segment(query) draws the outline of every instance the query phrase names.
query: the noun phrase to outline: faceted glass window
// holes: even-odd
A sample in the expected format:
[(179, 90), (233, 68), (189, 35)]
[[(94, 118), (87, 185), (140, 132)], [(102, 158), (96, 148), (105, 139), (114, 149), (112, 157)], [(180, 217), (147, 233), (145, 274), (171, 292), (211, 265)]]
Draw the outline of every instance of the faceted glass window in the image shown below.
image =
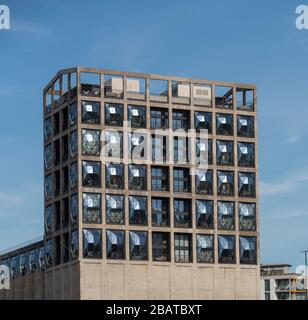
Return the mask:
[(77, 154), (77, 139), (78, 141), (77, 131), (73, 131), (70, 136), (70, 152), (71, 158), (75, 157)]
[(111, 230), (107, 230), (107, 258), (110, 259), (125, 259), (125, 231)]
[(106, 188), (117, 189), (123, 189), (124, 187), (124, 168), (122, 164), (116, 164), (108, 163), (110, 164), (106, 164)]
[(101, 107), (99, 102), (89, 101), (81, 101), (81, 109), (82, 119), (82, 123), (91, 124), (99, 124), (100, 122), (100, 109)]
[(109, 157), (117, 158), (119, 159), (123, 157), (123, 134), (122, 132), (114, 131), (106, 131), (105, 134), (106, 141), (105, 150), (105, 155)]
[(91, 193), (83, 193), (83, 223), (101, 223), (101, 194)]
[(150, 79), (150, 100), (153, 101), (164, 102), (168, 102), (168, 81), (166, 80), (154, 79)]
[(234, 145), (232, 141), (217, 141), (216, 148), (217, 165), (233, 166), (234, 156)]
[(236, 93), (237, 109), (242, 110), (253, 111), (254, 109), (254, 91), (253, 89), (237, 88), (236, 89)]
[(170, 261), (170, 235), (169, 233), (157, 232), (152, 232), (152, 253), (153, 261), (159, 261), (163, 262)]
[(148, 258), (148, 234), (147, 232), (137, 231), (131, 231), (129, 232), (130, 244), (130, 259), (133, 260), (147, 260)]
[(39, 250), (39, 269), (40, 271), (44, 271), (46, 268), (46, 249), (45, 247), (41, 247)]
[(218, 247), (219, 263), (228, 264), (233, 264), (236, 262), (235, 247), (235, 238), (234, 236), (220, 235), (218, 237)]
[(78, 169), (76, 161), (75, 163), (71, 164), (70, 167), (70, 175), (69, 173), (70, 185), (71, 189), (75, 189), (73, 188), (77, 187), (78, 179)]
[(152, 198), (151, 202), (152, 204), (152, 226), (161, 227), (166, 227), (170, 226), (170, 218), (169, 203), (169, 199), (167, 198)]
[(70, 248), (70, 249), (72, 260), (74, 260), (78, 259), (79, 247), (79, 241), (78, 230), (74, 230), (76, 231), (72, 231), (71, 235)]
[(235, 227), (234, 202), (226, 202), (218, 201), (217, 206), (218, 224), (218, 228), (224, 230), (234, 230)]
[(151, 129), (161, 129), (163, 130), (168, 128), (169, 119), (168, 118), (168, 109), (158, 108), (151, 108)]
[(213, 161), (212, 140), (208, 139), (197, 138), (196, 141), (196, 164), (211, 164), (214, 162)]
[(254, 167), (255, 165), (255, 148), (253, 143), (247, 143), (239, 142), (238, 145), (238, 165), (242, 167)]
[(83, 176), (83, 186), (100, 187), (101, 185), (101, 163), (99, 162), (87, 161), (83, 161), (82, 164), (82, 168), (83, 168), (82, 172)]
[(192, 226), (191, 205), (191, 201), (186, 199), (174, 199), (174, 224), (176, 228), (189, 228)]
[(142, 106), (133, 106), (129, 105), (128, 108), (128, 121), (130, 121), (130, 123), (131, 127), (140, 128), (145, 128), (146, 126), (146, 108)]
[(53, 209), (52, 205), (51, 205), (47, 207), (45, 213), (45, 229), (47, 233), (50, 233), (52, 230), (53, 214)]
[(52, 122), (51, 118), (49, 118), (45, 120), (44, 129), (45, 136), (45, 140), (49, 140), (52, 136)]
[(232, 87), (222, 86), (215, 86), (215, 103), (217, 108), (232, 109), (233, 109), (233, 89)]
[(45, 251), (45, 255), (46, 265), (47, 267), (51, 267), (53, 264), (53, 242), (52, 240), (48, 240), (46, 244)]
[(28, 273), (29, 269), (29, 255), (28, 253), (24, 253), (20, 255), (20, 274), (21, 276), (25, 276)]
[(257, 261), (256, 256), (256, 237), (245, 237), (241, 236), (239, 240), (240, 240), (240, 263), (243, 264), (256, 264)]
[(168, 167), (152, 167), (151, 172), (151, 182), (152, 190), (155, 191), (168, 191), (169, 189), (169, 174)]
[(39, 267), (39, 249), (34, 249), (29, 252), (29, 270), (31, 273), (34, 272), (38, 271)]
[(244, 197), (255, 197), (255, 173), (239, 172), (238, 176), (238, 180), (239, 196)]
[(126, 94), (128, 99), (135, 100), (145, 100), (146, 94), (146, 83), (145, 78), (139, 78), (127, 77), (126, 80)]
[(133, 159), (144, 159), (146, 156), (146, 135), (144, 134), (136, 133), (132, 133), (128, 135), (129, 155), (130, 158)]
[(101, 258), (102, 256), (102, 235), (101, 230), (97, 229), (83, 229), (83, 257), (86, 258)]
[(196, 192), (200, 194), (206, 194), (210, 195), (213, 194), (213, 171), (211, 170), (196, 170), (195, 182), (196, 184)]
[(45, 182), (45, 199), (47, 200), (51, 200), (53, 197), (53, 190), (52, 175), (48, 175), (47, 177), (46, 175)]
[(233, 135), (233, 116), (229, 114), (216, 114), (216, 134), (219, 135)]
[(196, 200), (196, 224), (198, 228), (212, 229), (213, 227), (213, 215), (214, 217), (213, 210), (213, 201), (203, 200)]
[(146, 170), (146, 166), (142, 165), (129, 165), (128, 171), (129, 185), (129, 189), (132, 190), (146, 190), (147, 188)]
[(10, 266), (11, 272), (11, 277), (14, 279), (18, 277), (19, 275), (20, 268), (19, 267), (20, 256), (18, 255), (11, 258), (11, 268)]
[(145, 197), (130, 196), (129, 199), (129, 220), (130, 224), (141, 225), (147, 225), (147, 198)]
[(197, 262), (200, 263), (214, 263), (214, 239), (213, 235), (205, 235), (197, 234), (196, 238), (197, 250)]
[(52, 145), (50, 144), (45, 147), (44, 157), (45, 167), (46, 171), (47, 170), (51, 168), (53, 156), (52, 153)]
[(71, 222), (72, 224), (76, 224), (78, 220), (78, 194), (75, 194), (71, 196), (70, 207), (70, 214)]
[(124, 203), (124, 196), (118, 195), (106, 195), (106, 214), (107, 224), (120, 224), (120, 225), (124, 224), (125, 220)]
[(100, 149), (101, 145), (100, 140), (100, 134), (101, 134), (100, 130), (90, 130), (82, 129), (82, 154), (85, 155), (99, 156), (100, 154)]
[(237, 117), (237, 132), (238, 136), (245, 137), (254, 137), (254, 118), (249, 116), (245, 116), (239, 115)]
[(256, 204), (254, 203), (239, 203), (239, 227), (241, 231), (255, 231), (256, 229)]
[(104, 85), (105, 97), (116, 98), (123, 98), (124, 86), (124, 81), (123, 76), (115, 75), (109, 75), (105, 74), (104, 77)]
[(107, 104), (106, 102), (105, 107), (105, 123), (106, 125), (117, 126), (123, 126), (123, 105), (121, 104)]
[(78, 104), (74, 103), (69, 106), (69, 121), (71, 126), (72, 126), (76, 124), (77, 124), (77, 105)]
[(173, 187), (175, 192), (189, 192), (190, 190), (190, 176), (189, 169), (183, 168), (174, 168), (173, 171)]
[(178, 110), (173, 110), (172, 113), (172, 128), (175, 132), (176, 130), (187, 131), (190, 127), (189, 119), (190, 121), (189, 113), (188, 111)]
[(234, 173), (229, 171), (219, 171), (218, 170), (217, 175), (218, 195), (231, 196), (235, 195), (234, 194)]
[(194, 113), (195, 119), (195, 126), (196, 130), (208, 130), (209, 135), (211, 132), (212, 134), (212, 114), (208, 112), (196, 112)]
[(192, 262), (192, 239), (191, 234), (185, 234), (175, 233), (174, 236), (174, 258), (176, 263), (185, 263)]

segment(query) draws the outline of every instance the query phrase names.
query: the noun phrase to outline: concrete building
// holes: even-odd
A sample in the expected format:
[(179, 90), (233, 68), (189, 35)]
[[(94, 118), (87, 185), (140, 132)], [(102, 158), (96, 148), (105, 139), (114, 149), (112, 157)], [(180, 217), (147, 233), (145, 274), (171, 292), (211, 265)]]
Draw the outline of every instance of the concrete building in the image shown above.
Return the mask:
[[(0, 292), (0, 298), (83, 299), (260, 299), (259, 230), (256, 91), (255, 85), (221, 82), (145, 74), (83, 68), (78, 67), (59, 71), (44, 89), (44, 170), (45, 184), (44, 243), (36, 243), (34, 253), (25, 248), (0, 256), (1, 263), (10, 266), (12, 290)], [(34, 285), (32, 278), (36, 272), (41, 279), (40, 296), (25, 287)], [(30, 255), (36, 266), (30, 267)]]
[(307, 291), (305, 288), (305, 277), (298, 274), (290, 271), (291, 265), (285, 264), (276, 264), (272, 265), (261, 265), (261, 300), (307, 300)]

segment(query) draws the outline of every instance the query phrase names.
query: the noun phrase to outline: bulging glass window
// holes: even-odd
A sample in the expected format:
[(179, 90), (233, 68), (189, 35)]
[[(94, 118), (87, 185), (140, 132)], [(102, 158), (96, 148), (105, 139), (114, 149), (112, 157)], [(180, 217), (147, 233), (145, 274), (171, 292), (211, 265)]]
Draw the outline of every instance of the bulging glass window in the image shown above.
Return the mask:
[(31, 273), (35, 272), (39, 270), (39, 249), (37, 248), (38, 249), (34, 249), (29, 252), (29, 270)]
[(99, 102), (89, 101), (81, 101), (81, 107), (82, 119), (82, 123), (91, 124), (99, 124), (100, 122), (100, 104)]
[(218, 237), (218, 249), (219, 259), (219, 263), (228, 264), (233, 264), (236, 262), (235, 247), (235, 238), (234, 236), (220, 235)]
[(198, 228), (202, 228), (211, 229), (213, 228), (213, 201), (205, 200), (196, 200), (196, 224)]
[(237, 117), (237, 130), (238, 136), (245, 137), (254, 137), (254, 118), (249, 116), (245, 116), (239, 115)]
[(109, 157), (119, 158), (118, 159), (123, 157), (123, 133), (114, 131), (106, 131), (105, 136), (106, 140), (105, 151), (105, 155)]
[(256, 229), (256, 204), (254, 203), (239, 203), (239, 226), (241, 231), (255, 231)]
[(241, 236), (240, 239), (240, 263), (243, 264), (256, 264), (256, 237), (245, 237)]
[(83, 257), (86, 258), (97, 258), (97, 259), (102, 257), (102, 237), (101, 230), (97, 229), (83, 229)]
[(234, 230), (235, 227), (234, 202), (228, 202), (218, 201), (217, 205), (218, 217), (218, 227), (219, 229), (228, 230)]
[(73, 189), (77, 187), (78, 179), (78, 168), (77, 163), (74, 163), (70, 165), (70, 174), (69, 172), (70, 185), (71, 189)]
[(231, 166), (233, 165), (234, 157), (234, 151), (233, 142), (231, 141), (217, 141), (217, 146), (216, 150), (217, 158), (217, 165), (222, 165)]
[(120, 225), (124, 224), (125, 220), (124, 203), (124, 196), (120, 195), (106, 195), (106, 214), (107, 224), (120, 224)]
[(144, 159), (146, 156), (146, 135), (144, 134), (134, 133), (128, 135), (129, 153), (130, 158), (133, 159)]
[(53, 213), (53, 206), (51, 205), (47, 207), (45, 211), (45, 229), (47, 233), (50, 233), (52, 231)]
[(21, 276), (25, 276), (29, 271), (29, 254), (27, 251), (26, 253), (22, 253), (20, 256), (20, 274)]
[(147, 225), (147, 198), (145, 197), (131, 196), (129, 198), (129, 220), (130, 224), (141, 225)]
[(39, 269), (40, 271), (44, 271), (46, 268), (46, 249), (45, 247), (41, 247), (39, 250)]
[(45, 257), (46, 265), (47, 267), (51, 267), (53, 264), (53, 242), (52, 240), (48, 240), (46, 244), (45, 253)]
[(195, 126), (196, 130), (202, 130), (200, 129), (207, 130), (209, 134), (212, 133), (212, 114), (208, 112), (195, 112)]
[(99, 162), (87, 161), (83, 161), (82, 164), (83, 182), (83, 186), (100, 187), (101, 185), (101, 163)]
[(11, 272), (11, 278), (14, 279), (18, 277), (20, 273), (19, 271), (20, 271), (19, 265), (20, 257), (21, 256), (17, 255), (11, 258), (11, 268), (10, 266)]
[(105, 123), (106, 125), (117, 126), (123, 126), (123, 105), (121, 104), (107, 104), (106, 102), (105, 107)]
[(45, 140), (49, 140), (52, 136), (52, 122), (51, 118), (49, 118), (45, 120), (44, 127)]
[(202, 194), (209, 194), (209, 195), (213, 193), (213, 174), (212, 170), (196, 170), (196, 177), (195, 175), (196, 183), (196, 192)]
[(79, 243), (78, 230), (73, 230), (71, 234), (71, 240), (70, 244), (71, 254), (72, 260), (74, 260), (78, 259), (79, 247)]
[(148, 234), (147, 232), (137, 231), (131, 231), (129, 232), (130, 240), (130, 259), (133, 260), (147, 260), (148, 258)]
[(71, 196), (70, 207), (70, 214), (71, 222), (72, 224), (76, 224), (78, 220), (78, 194), (74, 194)]
[(77, 154), (78, 147), (77, 144), (78, 138), (77, 131), (73, 131), (70, 136), (70, 154), (71, 158), (74, 158)]
[(45, 177), (45, 198), (47, 201), (52, 199), (53, 197), (53, 190), (52, 175), (49, 175)]
[(229, 114), (217, 114), (216, 117), (216, 134), (219, 135), (233, 135), (233, 116)]
[(100, 130), (90, 130), (82, 129), (82, 154), (85, 155), (99, 156), (100, 154), (100, 149), (101, 145), (100, 140)]
[(234, 173), (229, 171), (219, 171), (218, 170), (217, 175), (218, 195), (231, 196), (235, 195), (234, 194)]
[(108, 163), (106, 165), (106, 188), (117, 189), (123, 189), (124, 187), (124, 168), (122, 164), (118, 164)]
[(239, 172), (238, 177), (239, 196), (244, 197), (255, 197), (255, 174), (253, 173), (243, 172)]
[(146, 190), (147, 188), (146, 170), (146, 166), (142, 165), (129, 165), (128, 171), (129, 185), (129, 189), (134, 190)]
[(83, 222), (86, 223), (101, 223), (101, 194), (95, 193), (83, 193)]
[(125, 231), (113, 230), (107, 230), (107, 258), (110, 259), (125, 259)]
[(254, 167), (255, 165), (255, 151), (254, 144), (252, 143), (244, 143), (240, 142), (242, 143), (238, 143), (238, 165), (242, 167)]
[(44, 155), (45, 169), (48, 170), (51, 168), (53, 156), (52, 151), (52, 145), (50, 144), (46, 146), (45, 149)]
[(211, 235), (205, 235), (197, 234), (196, 238), (197, 246), (197, 262), (200, 263), (214, 263), (214, 237)]
[(212, 164), (213, 162), (212, 139), (203, 139), (197, 138), (196, 141), (196, 164)]
[(130, 122), (131, 127), (140, 128), (145, 128), (146, 126), (146, 108), (142, 106), (128, 106), (128, 119)]
[(69, 106), (69, 121), (71, 126), (72, 126), (76, 124), (77, 124), (77, 105), (78, 104), (74, 103)]

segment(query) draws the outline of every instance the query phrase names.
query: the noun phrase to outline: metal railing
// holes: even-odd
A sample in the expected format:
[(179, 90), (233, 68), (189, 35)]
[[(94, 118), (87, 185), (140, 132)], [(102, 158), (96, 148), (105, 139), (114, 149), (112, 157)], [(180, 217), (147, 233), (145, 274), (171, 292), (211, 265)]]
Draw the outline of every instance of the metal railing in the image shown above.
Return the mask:
[(16, 245), (7, 249), (0, 251), (0, 257), (14, 251), (30, 246), (38, 242), (43, 241), (44, 237), (42, 236), (40, 236), (33, 239)]

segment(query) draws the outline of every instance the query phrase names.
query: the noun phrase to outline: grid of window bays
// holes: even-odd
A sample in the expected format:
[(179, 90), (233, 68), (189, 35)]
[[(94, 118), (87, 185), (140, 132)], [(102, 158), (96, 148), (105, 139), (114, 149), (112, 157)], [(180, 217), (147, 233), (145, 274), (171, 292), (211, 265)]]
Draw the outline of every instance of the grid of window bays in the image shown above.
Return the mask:
[[(200, 159), (204, 151), (209, 165), (218, 165), (219, 169), (197, 170), (194, 181), (197, 201), (190, 198), (176, 197), (176, 193), (191, 193), (192, 178), (188, 167), (180, 167), (181, 162), (187, 163), (189, 154), (186, 138), (175, 135), (172, 143), (175, 166), (151, 165), (151, 176), (147, 177), (147, 165), (128, 165), (128, 189), (134, 191), (147, 191), (147, 181), (151, 178), (151, 191), (169, 191), (172, 183), (175, 198), (151, 196), (151, 219), (148, 219), (148, 206), (147, 197), (131, 195), (126, 199), (122, 194), (113, 194), (112, 190), (123, 190), (125, 186), (124, 164), (108, 162), (104, 165), (99, 161), (82, 161), (82, 187), (107, 188), (106, 194), (89, 192), (82, 193), (82, 219), (84, 224), (102, 224), (102, 209), (106, 210), (106, 225), (125, 225), (125, 207), (128, 202), (128, 217), (130, 225), (147, 226), (150, 220), (153, 227), (196, 228), (202, 230), (214, 230), (214, 215), (216, 215), (218, 230), (256, 231), (256, 205), (251, 198), (256, 197), (255, 174), (245, 169), (255, 167), (255, 145), (246, 138), (254, 138), (254, 117), (240, 114), (216, 113), (214, 118), (211, 112), (201, 111), (193, 111), (195, 130), (207, 129), (210, 136), (213, 132), (213, 118), (215, 123), (217, 138), (204, 141), (197, 136), (195, 148), (195, 159)], [(128, 118), (133, 128), (146, 128), (146, 113), (150, 112), (150, 129), (169, 129), (169, 112), (172, 112), (171, 129), (190, 130), (190, 111), (158, 107), (150, 107), (128, 105), (127, 110)], [(128, 230), (130, 260), (148, 260), (148, 241), (152, 240), (152, 257), (154, 261), (171, 261), (171, 233), (156, 231), (151, 233), (151, 240), (146, 231), (136, 231)], [(123, 127), (124, 115), (124, 105), (107, 103), (102, 107), (99, 102), (81, 101), (81, 123), (97, 125), (101, 123), (101, 112), (104, 112), (105, 126)], [(125, 231), (110, 228), (106, 232), (106, 259), (125, 259)], [(102, 230), (93, 228), (83, 228), (83, 257), (88, 258), (102, 258)], [(174, 262), (193, 262), (193, 235), (188, 233), (174, 233)], [(214, 235), (201, 233), (196, 235), (195, 244), (197, 263), (215, 263)], [(83, 156), (100, 156), (102, 145), (101, 130), (81, 129), (81, 152)], [(218, 263), (236, 263), (236, 239), (234, 235), (221, 235), (217, 235)], [(240, 264), (256, 264), (256, 236), (239, 236)], [(106, 157), (123, 157), (123, 132), (117, 133), (106, 130), (104, 139), (111, 148), (106, 150)], [(151, 136), (151, 158), (165, 162), (168, 156), (168, 142), (165, 136)], [(138, 154), (142, 160), (146, 152), (143, 147), (145, 136), (132, 134), (128, 136), (130, 153)], [(59, 194), (57, 176), (47, 175), (45, 181), (45, 196), (47, 201)], [(77, 154), (78, 146), (77, 131), (71, 131), (69, 139), (62, 141), (68, 157), (74, 158)], [(58, 145), (47, 144), (45, 148), (45, 165), (46, 171), (59, 161), (57, 153)], [(66, 189), (74, 190), (78, 184), (78, 169), (77, 162), (70, 165), (65, 174), (67, 182)], [(69, 200), (70, 219), (73, 226), (78, 223), (78, 196), (74, 193)], [(217, 182), (217, 196), (232, 197), (236, 194), (235, 189), (243, 201), (215, 201), (202, 198), (203, 195), (214, 196), (214, 178)], [(46, 207), (45, 229), (47, 233), (53, 231), (55, 205)], [(68, 111), (68, 121), (71, 126), (77, 124), (77, 104), (71, 104)], [(45, 139), (49, 140), (53, 135), (54, 125), (51, 118), (46, 118), (45, 123)], [(72, 231), (71, 246), (72, 256), (78, 257), (78, 240), (77, 231)], [(234, 134), (243, 139), (243, 141), (233, 141)], [(237, 165), (239, 173), (229, 169)], [(102, 181), (102, 170), (105, 170), (105, 181)], [(170, 201), (173, 202), (173, 213), (170, 209)], [(234, 186), (236, 173), (238, 185)], [(237, 152), (237, 164), (235, 164), (235, 152)], [(172, 169), (173, 181), (169, 181)], [(105, 208), (101, 208), (104, 196)], [(171, 213), (174, 223), (171, 227)], [(216, 160), (212, 149), (215, 148)], [(193, 226), (193, 214), (196, 222)]]

